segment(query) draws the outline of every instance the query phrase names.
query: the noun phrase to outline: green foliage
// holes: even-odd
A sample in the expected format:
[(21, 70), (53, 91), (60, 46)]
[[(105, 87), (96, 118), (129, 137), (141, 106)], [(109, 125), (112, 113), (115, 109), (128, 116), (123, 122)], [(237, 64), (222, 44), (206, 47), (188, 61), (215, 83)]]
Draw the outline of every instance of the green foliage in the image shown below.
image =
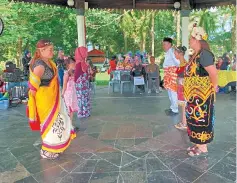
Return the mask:
[(208, 37), (208, 41), (212, 50), (214, 53), (218, 53), (219, 54), (215, 56), (221, 56), (223, 53), (232, 51), (233, 53), (236, 52), (236, 36), (235, 38), (236, 32), (236, 7), (232, 6), (229, 6), (225, 7), (219, 7), (213, 10), (212, 12), (210, 9), (206, 9), (201, 11), (194, 11), (191, 13), (190, 20), (192, 21), (196, 18), (200, 19), (199, 20), (199, 25), (203, 27), (205, 29), (209, 36)]
[[(62, 47), (66, 54), (72, 55), (77, 45), (77, 35), (76, 14), (75, 10), (57, 6), (52, 6), (40, 4), (20, 3), (9, 2), (8, 0), (0, 0), (0, 16), (3, 20), (5, 24), (5, 30), (3, 34), (0, 38), (0, 61), (13, 60), (20, 60), (22, 53), (26, 48), (33, 52), (37, 41), (43, 38), (48, 38), (54, 43), (55, 47)], [(117, 10), (106, 10), (90, 9), (86, 11), (86, 22), (87, 42), (91, 42), (94, 45), (99, 45), (103, 51), (109, 50), (109, 56), (119, 53), (125, 53), (129, 51), (145, 50), (150, 53), (152, 46), (152, 38), (151, 34), (152, 24), (152, 14), (155, 14), (154, 37), (155, 56), (160, 58), (161, 62), (163, 61), (162, 39), (168, 36), (174, 38), (176, 44), (177, 35), (176, 31), (177, 21), (175, 11), (159, 11)], [(236, 7), (231, 6), (227, 7), (221, 7), (214, 11), (207, 10), (197, 11), (193, 11), (190, 17), (191, 22), (197, 16), (200, 20), (200, 25), (204, 27), (208, 33), (210, 45), (214, 53), (218, 53), (223, 54), (224, 52), (231, 51), (235, 52), (236, 46)]]
[(76, 46), (77, 35), (76, 28), (76, 16), (75, 11), (71, 9), (54, 6), (48, 6), (40, 4), (20, 3), (10, 3), (6, 0), (0, 0), (0, 4), (1, 16), (5, 24), (5, 29), (3, 34), (0, 38), (0, 49), (1, 53), (0, 56), (0, 60), (14, 59), (21, 56), (22, 52), (26, 49), (31, 49), (29, 50), (34, 51), (37, 41), (41, 39), (49, 39), (53, 42), (56, 47), (63, 47), (67, 54), (73, 51)]

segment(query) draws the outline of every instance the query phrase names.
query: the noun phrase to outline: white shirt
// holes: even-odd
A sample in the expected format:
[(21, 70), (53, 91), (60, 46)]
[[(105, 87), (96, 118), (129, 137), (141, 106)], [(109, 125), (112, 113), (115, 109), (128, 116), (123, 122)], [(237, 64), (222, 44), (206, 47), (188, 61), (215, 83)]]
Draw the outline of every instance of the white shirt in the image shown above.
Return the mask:
[(180, 61), (176, 59), (174, 54), (174, 50), (175, 49), (171, 48), (165, 53), (165, 59), (163, 64), (163, 68), (171, 67), (176, 66), (178, 67), (180, 65)]

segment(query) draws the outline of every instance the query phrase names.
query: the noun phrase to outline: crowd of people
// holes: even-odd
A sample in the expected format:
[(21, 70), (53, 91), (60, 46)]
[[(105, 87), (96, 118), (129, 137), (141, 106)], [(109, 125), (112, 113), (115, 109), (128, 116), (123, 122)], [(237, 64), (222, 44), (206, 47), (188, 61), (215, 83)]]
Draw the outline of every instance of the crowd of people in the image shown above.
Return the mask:
[[(80, 47), (75, 50), (75, 57), (67, 57), (65, 60), (61, 49), (56, 64), (52, 61), (53, 55), (53, 44), (47, 40), (40, 40), (36, 46), (36, 51), (29, 65), (30, 74), (29, 81), (29, 98), (28, 105), (29, 109), (28, 114), (32, 130), (41, 130), (42, 141), (41, 158), (53, 159), (57, 158), (69, 145), (71, 140), (76, 137), (75, 130), (72, 124), (73, 113), (77, 112), (78, 118), (89, 118), (91, 109), (90, 94), (90, 80), (96, 70), (87, 58), (88, 51), (86, 47)], [(213, 131), (215, 119), (214, 103), (216, 99), (214, 94), (218, 91), (217, 76), (217, 71), (214, 56), (207, 42), (207, 35), (203, 28), (194, 26), (189, 41), (190, 46), (193, 51), (189, 61), (185, 60), (185, 56), (187, 49), (185, 46), (174, 47), (172, 39), (167, 37), (163, 39), (163, 48), (165, 52), (165, 59), (163, 64), (164, 72), (164, 87), (168, 92), (169, 99), (171, 104), (169, 109), (165, 110), (167, 115), (172, 116), (179, 114), (179, 104), (181, 107), (181, 121), (175, 125), (176, 128), (186, 130), (189, 137), (194, 146), (188, 148), (187, 153), (192, 157), (202, 155), (206, 155), (208, 152), (207, 144), (213, 140), (214, 136), (214, 131)], [(153, 76), (156, 80), (156, 92), (159, 93), (159, 67), (155, 63), (155, 58), (150, 55), (150, 64), (143, 66), (141, 59), (137, 54), (133, 59), (130, 55), (125, 55), (123, 62), (117, 63), (115, 56), (111, 59), (108, 73), (113, 77), (111, 73), (116, 70), (122, 69), (129, 70), (132, 77), (142, 76), (144, 78), (148, 76), (149, 93), (151, 89), (151, 81), (153, 77), (149, 78), (149, 74)], [(62, 93), (60, 93), (60, 83), (62, 87)], [(64, 72), (60, 71), (61, 68)]]
[[(119, 70), (123, 70), (130, 71), (131, 80), (133, 81), (135, 77), (142, 77), (144, 78), (144, 82), (148, 82), (148, 93), (150, 94), (152, 90), (153, 82), (152, 80), (154, 80), (155, 85), (154, 85), (156, 93), (160, 93), (160, 81), (161, 83), (160, 75), (160, 71), (159, 67), (155, 62), (155, 58), (154, 56), (150, 56), (150, 64), (147, 59), (147, 58), (142, 55), (138, 54), (137, 52), (133, 58), (130, 52), (129, 53), (125, 55), (118, 61), (116, 56), (113, 56), (109, 62), (109, 65), (108, 74), (110, 74), (110, 80), (112, 80), (114, 71)], [(144, 85), (137, 85), (140, 90), (140, 91), (145, 92), (145, 89)]]
[[(236, 71), (236, 54), (234, 54), (232, 60), (230, 57), (228, 53), (224, 53), (223, 56), (219, 56), (217, 61), (216, 62), (216, 67), (218, 70), (235, 71)], [(221, 93), (225, 92), (223, 93), (228, 93), (229, 91), (228, 87), (230, 86), (231, 88), (231, 92), (236, 92), (236, 82), (230, 82), (227, 86), (219, 89), (220, 94)]]

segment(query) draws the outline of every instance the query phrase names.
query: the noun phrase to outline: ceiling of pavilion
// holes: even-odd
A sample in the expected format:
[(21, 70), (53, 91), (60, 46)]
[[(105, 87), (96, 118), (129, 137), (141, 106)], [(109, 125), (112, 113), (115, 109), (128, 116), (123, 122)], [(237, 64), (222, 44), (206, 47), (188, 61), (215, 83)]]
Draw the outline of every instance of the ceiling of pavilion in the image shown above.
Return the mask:
[[(100, 8), (105, 9), (103, 8), (118, 9), (131, 9), (135, 7), (135, 8), (140, 9), (174, 9), (173, 5), (176, 0), (86, 0), (84, 1), (88, 2), (88, 7), (91, 8)], [(196, 9), (217, 6), (221, 6), (235, 4), (237, 0), (178, 0), (185, 2), (185, 1), (189, 1), (191, 8)], [(64, 6), (67, 6), (67, 0), (18, 0), (16, 1), (33, 2), (48, 4)]]

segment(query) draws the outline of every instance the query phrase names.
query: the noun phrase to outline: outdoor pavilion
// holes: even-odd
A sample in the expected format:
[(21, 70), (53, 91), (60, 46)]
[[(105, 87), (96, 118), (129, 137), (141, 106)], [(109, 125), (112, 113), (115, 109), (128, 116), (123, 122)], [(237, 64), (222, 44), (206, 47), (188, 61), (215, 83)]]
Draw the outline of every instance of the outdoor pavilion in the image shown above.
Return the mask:
[[(80, 183), (106, 183), (110, 182), (127, 183), (174, 183), (189, 182), (202, 183), (206, 182), (223, 183), (236, 183), (236, 97), (231, 95), (219, 95), (216, 104), (215, 140), (210, 144), (209, 157), (189, 158), (185, 151), (190, 144), (186, 132), (175, 130), (174, 125), (179, 121), (179, 116), (171, 118), (163, 114), (164, 107), (168, 105), (167, 93), (156, 96), (145, 96), (128, 94), (119, 96), (113, 94), (107, 95), (107, 88), (97, 90), (93, 103), (92, 115), (90, 120), (80, 121), (82, 130), (59, 160), (51, 161), (42, 160), (39, 155), (41, 142), (39, 133), (30, 132), (25, 115), (25, 106), (20, 106), (0, 113), (0, 182), (14, 182), (21, 183), (25, 182), (36, 183), (42, 182), (47, 183), (56, 182), (67, 183), (71, 182)], [(174, 9), (174, 0), (132, 0), (88, 0), (88, 8), (105, 8), (170, 9)], [(181, 12), (188, 12), (193, 9), (227, 5), (234, 4), (234, 1), (216, 0), (185, 0), (181, 6)], [(78, 10), (79, 45), (85, 45), (84, 13), (85, 2), (75, 2), (75, 6)], [(38, 2), (63, 6), (67, 6), (67, 0), (25, 0), (25, 2)], [(183, 43), (187, 37), (188, 14), (183, 13)], [(190, 7), (186, 6), (185, 2), (190, 3)]]
[(19, 0), (19, 1), (40, 3), (71, 7), (77, 9), (77, 18), (78, 40), (78, 46), (85, 46), (86, 42), (85, 13), (85, 9), (91, 8), (108, 9), (147, 9), (160, 10), (169, 9), (169, 10), (173, 9), (180, 10), (182, 19), (182, 30), (181, 28), (182, 36), (182, 44), (188, 48), (188, 41), (189, 29), (188, 31), (189, 23), (189, 14), (191, 10), (196, 9), (209, 8), (213, 7), (220, 6), (232, 5), (236, 3), (235, 0), (227, 0), (229, 1), (223, 0)]

